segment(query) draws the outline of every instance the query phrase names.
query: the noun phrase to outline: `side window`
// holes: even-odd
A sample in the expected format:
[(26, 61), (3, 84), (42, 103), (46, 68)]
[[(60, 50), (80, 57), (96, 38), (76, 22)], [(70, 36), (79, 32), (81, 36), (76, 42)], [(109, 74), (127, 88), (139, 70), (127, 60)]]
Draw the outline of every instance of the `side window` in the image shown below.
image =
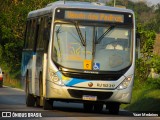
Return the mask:
[(30, 33), (31, 27), (31, 20), (27, 21), (26, 29), (25, 38), (24, 49), (27, 49), (28, 47), (30, 34), (31, 32)]
[(39, 19), (40, 23), (39, 24), (38, 39), (37, 44), (37, 50), (44, 50), (45, 53), (48, 49), (48, 44), (50, 36), (50, 31), (51, 27), (50, 18), (49, 16), (45, 16), (40, 18)]
[[(50, 36), (51, 22), (51, 18), (48, 14), (48, 16), (44, 16), (39, 18), (39, 20), (37, 19), (31, 19), (27, 21), (26, 28), (25, 38), (24, 45), (24, 49), (28, 49), (33, 50), (34, 46), (34, 44), (38, 44), (36, 46), (37, 51), (39, 49), (46, 51), (45, 52), (48, 50), (48, 44)], [(38, 33), (36, 37), (36, 32)], [(38, 22), (40, 23), (37, 23)]]
[(45, 53), (47, 51), (48, 47), (48, 45), (50, 37), (51, 23), (51, 17), (47, 16), (45, 17), (44, 28), (43, 39), (44, 43), (44, 47)]
[(27, 27), (25, 39), (25, 43), (24, 47), (25, 49), (29, 49), (33, 50), (33, 44), (35, 39), (36, 27), (36, 20), (29, 20), (27, 23)]
[(36, 19), (32, 20), (31, 29), (30, 33), (31, 32), (29, 39), (29, 44), (28, 48), (31, 49), (33, 49), (35, 39), (36, 31), (36, 20), (34, 20)]
[(39, 18), (40, 23), (39, 24), (38, 38), (37, 45), (37, 49), (39, 49), (43, 50), (44, 49), (43, 45), (44, 47), (43, 39), (44, 25), (44, 18), (42, 17), (43, 18)]

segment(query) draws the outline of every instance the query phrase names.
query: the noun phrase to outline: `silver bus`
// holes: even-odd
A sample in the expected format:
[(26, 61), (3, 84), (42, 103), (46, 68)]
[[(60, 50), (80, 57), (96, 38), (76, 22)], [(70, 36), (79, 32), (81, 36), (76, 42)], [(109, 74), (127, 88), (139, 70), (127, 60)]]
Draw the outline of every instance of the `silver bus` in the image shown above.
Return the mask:
[(25, 82), (26, 98), (26, 106), (42, 106), (45, 110), (54, 108), (53, 101), (78, 102), (83, 103), (84, 109), (86, 111), (93, 111), (100, 112), (105, 105), (111, 114), (118, 114), (120, 105), (122, 103), (126, 104), (130, 103), (131, 99), (134, 78), (135, 58), (135, 21), (134, 12), (131, 10), (106, 6), (100, 3), (80, 2), (67, 2), (59, 1), (47, 5), (46, 7), (33, 11), (28, 14), (26, 26), (25, 40), (22, 57), (22, 78)]

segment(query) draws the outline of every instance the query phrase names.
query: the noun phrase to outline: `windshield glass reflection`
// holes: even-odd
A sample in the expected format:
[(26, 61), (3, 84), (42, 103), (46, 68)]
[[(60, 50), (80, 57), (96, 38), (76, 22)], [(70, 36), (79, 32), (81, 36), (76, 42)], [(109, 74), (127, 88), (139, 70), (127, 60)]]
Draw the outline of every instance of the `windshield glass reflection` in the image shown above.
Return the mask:
[(121, 70), (127, 67), (131, 64), (131, 32), (130, 28), (123, 28), (114, 26), (101, 27), (78, 25), (80, 31), (78, 31), (75, 25), (65, 24), (57, 24), (55, 25), (54, 34), (53, 56), (53, 60), (57, 63), (65, 67), (69, 68), (85, 70), (89, 70), (110, 71), (116, 71)]

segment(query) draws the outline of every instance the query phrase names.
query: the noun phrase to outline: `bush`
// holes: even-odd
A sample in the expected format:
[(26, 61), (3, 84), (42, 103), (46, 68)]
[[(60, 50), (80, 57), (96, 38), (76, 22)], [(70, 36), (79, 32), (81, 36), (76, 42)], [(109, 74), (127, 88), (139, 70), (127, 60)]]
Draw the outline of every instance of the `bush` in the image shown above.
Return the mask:
[(149, 66), (151, 65), (147, 63), (149, 62), (144, 61), (143, 58), (139, 58), (141, 59), (136, 60), (136, 67), (135, 74), (136, 78), (142, 82), (146, 81), (150, 73), (151, 67)]
[(147, 86), (148, 86), (152, 89), (160, 89), (160, 78), (154, 78), (156, 79), (150, 78), (148, 78), (147, 82)]
[(155, 60), (153, 60), (153, 46), (155, 41), (156, 33), (153, 31), (147, 30), (145, 29), (145, 25), (139, 24), (137, 26), (137, 33), (139, 33), (140, 41), (141, 54), (141, 58), (137, 60), (136, 61), (136, 68), (135, 75), (137, 78), (138, 79), (142, 81), (142, 82), (146, 81), (150, 73), (151, 69), (155, 63), (154, 64)]

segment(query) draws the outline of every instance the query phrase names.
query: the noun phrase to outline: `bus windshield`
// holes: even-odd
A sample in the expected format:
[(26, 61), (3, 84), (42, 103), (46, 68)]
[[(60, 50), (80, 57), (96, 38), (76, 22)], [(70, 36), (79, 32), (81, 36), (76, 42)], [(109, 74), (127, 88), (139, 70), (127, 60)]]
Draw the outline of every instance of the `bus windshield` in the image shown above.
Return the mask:
[(82, 70), (86, 70), (107, 71), (118, 71), (123, 69), (127, 67), (131, 64), (131, 50), (132, 46), (131, 43), (132, 38), (131, 33), (131, 28), (127, 27), (109, 26), (96, 26), (78, 25), (78, 29), (77, 30), (76, 25), (72, 24), (63, 24), (57, 23), (59, 24), (55, 24), (54, 31), (54, 37), (53, 52), (52, 52), (54, 62), (55, 62), (64, 67), (69, 68)]

